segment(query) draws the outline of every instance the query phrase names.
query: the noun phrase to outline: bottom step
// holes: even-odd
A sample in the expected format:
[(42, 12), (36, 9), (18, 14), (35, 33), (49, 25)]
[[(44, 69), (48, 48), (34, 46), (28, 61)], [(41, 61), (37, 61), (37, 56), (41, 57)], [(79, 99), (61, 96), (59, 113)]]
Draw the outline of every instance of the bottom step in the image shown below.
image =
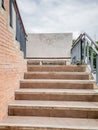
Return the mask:
[(17, 117), (13, 116), (11, 117), (9, 116), (4, 122), (0, 123), (0, 130), (98, 130), (98, 119), (87, 119), (73, 118), (75, 119), (69, 118), (55, 118), (39, 117)]

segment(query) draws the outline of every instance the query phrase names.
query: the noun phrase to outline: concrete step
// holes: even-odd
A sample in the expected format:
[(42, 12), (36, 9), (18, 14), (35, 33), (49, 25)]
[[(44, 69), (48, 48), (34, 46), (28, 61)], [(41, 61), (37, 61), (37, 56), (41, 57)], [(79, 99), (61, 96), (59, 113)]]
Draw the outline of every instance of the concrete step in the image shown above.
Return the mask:
[(97, 92), (93, 90), (75, 89), (20, 89), (16, 91), (15, 94), (15, 99), (18, 100), (43, 100), (58, 101), (86, 101), (91, 102), (95, 101), (93, 102), (98, 102), (98, 92)]
[(27, 63), (29, 65), (66, 65), (66, 59), (38, 59), (34, 60), (28, 60)]
[(98, 130), (98, 119), (93, 119), (73, 118), (75, 119), (71, 118), (59, 118), (43, 117), (30, 117), (26, 116), (28, 117), (20, 116), (9, 116), (6, 120), (1, 123), (0, 124), (0, 130)]
[(76, 79), (79, 80), (77, 79), (81, 80), (85, 80), (89, 79), (89, 74), (84, 72), (27, 72), (24, 74), (24, 78), (27, 79)]
[(26, 80), (28, 79), (20, 81), (20, 87), (23, 88), (47, 88), (62, 89), (93, 89), (94, 87), (94, 83), (93, 85), (94, 81), (92, 80), (56, 80), (42, 79), (33, 79), (35, 80), (31, 79)]
[(37, 66), (39, 65), (35, 65), (31, 66), (33, 65), (28, 65), (27, 69), (29, 70), (27, 71), (32, 71), (36, 72), (34, 71), (41, 72), (52, 72), (50, 71), (55, 72), (85, 72), (86, 68), (86, 66), (82, 66), (78, 65), (80, 66), (73, 65), (69, 65), (65, 66), (66, 65), (59, 66), (61, 65), (54, 65), (56, 66), (52, 65), (51, 66), (47, 65), (41, 65)]
[(63, 101), (32, 101), (20, 100), (16, 100), (14, 103), (10, 104), (8, 110), (9, 116), (35, 116), (52, 117), (58, 117), (75, 118), (90, 118), (94, 119), (98, 118), (98, 102), (73, 102), (69, 101), (71, 102), (65, 101), (67, 102)]

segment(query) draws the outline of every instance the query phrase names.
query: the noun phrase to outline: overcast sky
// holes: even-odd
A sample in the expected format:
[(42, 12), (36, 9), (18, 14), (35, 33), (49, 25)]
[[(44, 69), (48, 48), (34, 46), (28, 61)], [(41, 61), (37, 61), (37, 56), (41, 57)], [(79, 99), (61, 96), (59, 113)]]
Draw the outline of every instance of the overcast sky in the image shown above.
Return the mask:
[(75, 38), (80, 34), (78, 33), (87, 32), (94, 40), (98, 40), (98, 0), (17, 0), (18, 6), (19, 4), (19, 9), (24, 22), (24, 23), (27, 33), (60, 33), (71, 32), (74, 34), (74, 38)]

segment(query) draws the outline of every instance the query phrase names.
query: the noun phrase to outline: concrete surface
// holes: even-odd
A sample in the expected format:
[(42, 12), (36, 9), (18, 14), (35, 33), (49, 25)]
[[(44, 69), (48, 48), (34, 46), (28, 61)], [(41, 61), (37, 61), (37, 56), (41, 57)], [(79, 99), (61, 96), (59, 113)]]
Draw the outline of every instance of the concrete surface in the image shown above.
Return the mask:
[(26, 116), (28, 117), (20, 116), (9, 116), (4, 122), (0, 123), (0, 130), (10, 130), (8, 129), (13, 130), (98, 130), (98, 119), (93, 119), (73, 118), (75, 119), (71, 118), (59, 118), (43, 117), (30, 117)]
[(49, 34), (28, 34), (27, 49), (26, 47), (27, 51), (27, 57), (32, 57), (39, 58), (43, 57), (43, 58), (47, 57), (51, 58), (52, 57), (70, 57), (70, 51), (72, 43), (72, 33), (64, 33), (58, 34), (60, 33), (55, 34), (57, 33), (53, 34), (51, 33)]

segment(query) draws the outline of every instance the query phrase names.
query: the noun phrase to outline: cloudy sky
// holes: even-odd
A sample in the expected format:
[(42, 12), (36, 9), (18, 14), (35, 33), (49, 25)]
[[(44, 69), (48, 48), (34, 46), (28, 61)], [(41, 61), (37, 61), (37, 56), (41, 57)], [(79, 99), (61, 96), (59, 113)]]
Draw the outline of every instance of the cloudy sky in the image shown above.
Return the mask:
[(75, 39), (80, 33), (85, 32), (87, 32), (94, 40), (98, 40), (98, 0), (17, 0), (18, 6), (19, 4), (19, 9), (24, 22), (24, 23), (27, 33), (59, 33), (72, 32)]

